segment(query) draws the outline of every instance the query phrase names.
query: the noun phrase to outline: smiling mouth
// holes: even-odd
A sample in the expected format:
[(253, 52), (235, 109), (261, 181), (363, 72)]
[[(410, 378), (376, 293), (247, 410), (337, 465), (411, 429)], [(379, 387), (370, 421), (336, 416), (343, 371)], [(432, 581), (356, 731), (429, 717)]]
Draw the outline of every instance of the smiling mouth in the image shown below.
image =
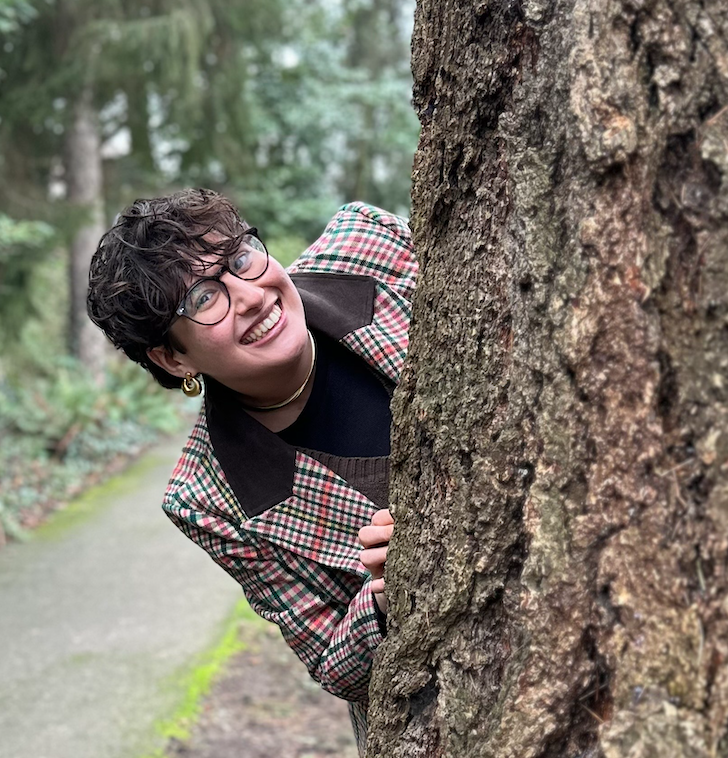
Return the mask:
[(259, 340), (271, 329), (279, 322), (282, 315), (282, 309), (280, 304), (276, 302), (268, 317), (253, 330), (242, 340), (242, 344), (251, 344), (256, 342)]

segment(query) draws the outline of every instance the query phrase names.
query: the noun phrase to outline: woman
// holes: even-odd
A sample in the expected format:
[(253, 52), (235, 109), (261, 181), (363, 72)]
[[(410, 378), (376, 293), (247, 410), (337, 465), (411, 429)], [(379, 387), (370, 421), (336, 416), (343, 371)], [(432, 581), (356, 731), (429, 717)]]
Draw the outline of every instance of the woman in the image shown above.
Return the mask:
[(362, 754), (366, 732), (367, 694), (372, 656), (385, 630), (384, 562), (393, 524), (387, 508), (390, 401), (407, 350), (411, 300), (417, 271), (406, 221), (360, 203), (347, 205), (333, 218), (320, 238), (286, 271), (268, 253), (255, 228), (247, 227), (228, 200), (208, 190), (189, 190), (164, 198), (136, 201), (102, 239), (92, 261), (88, 304), (90, 317), (122, 351), (149, 370), (162, 385), (198, 395), (204, 385), (204, 405), (170, 481), (162, 506), (172, 521), (238, 581), (255, 611), (278, 625), (288, 643), (324, 688), (348, 701), (358, 745)]

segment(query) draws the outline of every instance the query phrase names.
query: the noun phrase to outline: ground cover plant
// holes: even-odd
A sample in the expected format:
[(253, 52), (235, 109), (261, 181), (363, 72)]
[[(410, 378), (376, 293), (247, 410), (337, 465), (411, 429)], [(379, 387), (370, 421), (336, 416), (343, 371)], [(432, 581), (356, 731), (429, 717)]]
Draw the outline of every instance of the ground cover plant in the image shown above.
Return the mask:
[(186, 415), (194, 409), (180, 397), (155, 385), (143, 370), (128, 362), (110, 364), (104, 385), (97, 386), (74, 360), (67, 357), (57, 360), (55, 374), (34, 376), (24, 383), (7, 377), (0, 379), (0, 540), (23, 537), (27, 529), (37, 524), (47, 513), (137, 456), (161, 435), (173, 433), (182, 427)]

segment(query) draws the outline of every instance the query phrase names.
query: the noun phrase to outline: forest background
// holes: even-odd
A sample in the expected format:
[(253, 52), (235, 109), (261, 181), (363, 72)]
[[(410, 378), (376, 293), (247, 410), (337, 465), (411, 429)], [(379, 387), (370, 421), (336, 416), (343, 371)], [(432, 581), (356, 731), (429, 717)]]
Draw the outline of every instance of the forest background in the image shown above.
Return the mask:
[(383, 0), (0, 0), (0, 445), (0, 545), (8, 537), (21, 537), (46, 511), (140, 451), (161, 433), (175, 431), (190, 404), (153, 384), (145, 372), (114, 352), (85, 317), (85, 286), (88, 262), (101, 234), (124, 207), (138, 197), (161, 195), (188, 186), (210, 187), (232, 197), (249, 223), (258, 227), (274, 255), (287, 264), (314, 239), (340, 205), (356, 198), (408, 216), (411, 165), (419, 126), (412, 107), (409, 45), (414, 2)]

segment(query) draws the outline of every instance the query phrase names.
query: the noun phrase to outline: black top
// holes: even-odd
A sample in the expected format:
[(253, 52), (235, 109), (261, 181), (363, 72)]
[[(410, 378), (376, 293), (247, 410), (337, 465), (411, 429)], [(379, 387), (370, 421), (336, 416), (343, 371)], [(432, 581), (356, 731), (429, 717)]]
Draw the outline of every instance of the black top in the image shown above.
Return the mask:
[(362, 359), (334, 340), (320, 333), (315, 333), (317, 352), (314, 382), (311, 394), (304, 409), (294, 423), (279, 433), (280, 438), (298, 448), (306, 448), (344, 457), (375, 457), (388, 456), (390, 452), (390, 388)]

